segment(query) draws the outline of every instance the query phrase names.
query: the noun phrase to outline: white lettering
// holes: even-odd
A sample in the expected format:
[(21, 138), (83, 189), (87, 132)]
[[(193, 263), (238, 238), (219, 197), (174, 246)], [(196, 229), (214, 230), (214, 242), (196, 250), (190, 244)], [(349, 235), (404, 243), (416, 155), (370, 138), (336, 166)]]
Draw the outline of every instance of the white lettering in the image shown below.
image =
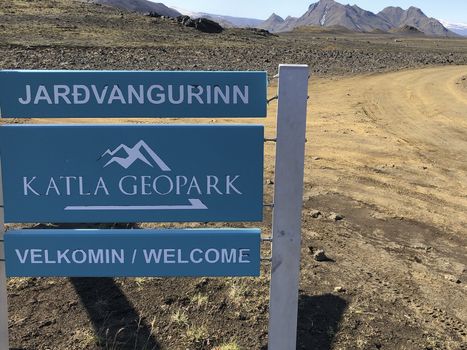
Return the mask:
[(31, 264), (41, 264), (42, 262), (42, 250), (40, 249), (31, 249), (30, 253), (31, 255)]
[(48, 105), (49, 104), (52, 104), (52, 101), (47, 90), (45, 86), (41, 85), (39, 85), (34, 102), (34, 104), (38, 105), (40, 101), (46, 101)]
[[(197, 100), (199, 104), (204, 104), (203, 99), (202, 101), (201, 95), (202, 95), (204, 90), (203, 87), (199, 86), (195, 86), (189, 85), (188, 88), (188, 104), (193, 104), (193, 98), (194, 96)], [(196, 92), (194, 92), (195, 87), (198, 91)]]
[(103, 104), (105, 98), (107, 94), (108, 88), (106, 85), (99, 96), (99, 91), (98, 93), (97, 88), (95, 85), (91, 85), (91, 88), (93, 92), (95, 98), (98, 104)]
[(249, 258), (250, 258), (250, 249), (240, 249), (239, 254), (239, 263), (243, 264), (245, 263), (249, 263), (251, 262)]
[[(218, 262), (220, 258), (220, 255), (219, 250), (215, 249), (208, 249), (205, 254), (205, 258), (206, 262), (213, 264)], [(212, 252), (214, 255), (214, 259), (213, 259), (209, 256), (212, 255)]]
[(28, 191), (30, 191), (34, 194), (38, 196), (40, 196), (39, 193), (34, 190), (31, 186), (32, 182), (36, 180), (36, 177), (33, 177), (29, 182), (27, 177), (23, 177), (23, 186), (24, 192), (23, 190), (24, 196), (28, 196)]
[(79, 181), (79, 194), (83, 196), (87, 196), (92, 194), (89, 192), (84, 193), (86, 192), (84, 192), (83, 177), (80, 176), (78, 179)]
[(172, 264), (176, 263), (175, 258), (175, 250), (173, 249), (164, 249), (164, 263), (167, 264)]
[(74, 104), (85, 104), (89, 102), (90, 98), (90, 92), (88, 87), (84, 85), (73, 85), (73, 91), (72, 96), (73, 94), (73, 100)]
[(188, 180), (186, 176), (176, 176), (176, 194), (179, 195), (181, 194), (181, 187), (187, 186)]
[[(96, 250), (89, 250), (89, 263), (91, 264), (95, 263), (94, 264), (100, 263), (100, 264), (104, 263), (104, 255), (103, 257), (104, 252), (103, 249), (98, 249)], [(107, 261), (106, 261), (107, 263), (109, 262)]]
[(189, 186), (189, 188), (187, 194), (188, 195), (192, 194), (191, 193), (192, 188), (195, 188), (198, 192), (198, 194), (202, 194), (201, 190), (195, 177), (193, 177)]
[(240, 98), (242, 100), (243, 104), (248, 104), (249, 102), (249, 87), (248, 85), (244, 86), (244, 90), (243, 93), (237, 85), (234, 85), (233, 88), (233, 104), (237, 104), (238, 102), (238, 98)]
[[(161, 175), (161, 176), (156, 177), (153, 183), (153, 187), (155, 192), (160, 195), (166, 195), (172, 192), (174, 185), (170, 177), (169, 177), (165, 175)], [(168, 183), (169, 187), (167, 191), (165, 192), (160, 191), (157, 184), (159, 179), (166, 179)]]
[[(72, 259), (74, 263), (78, 264), (82, 264), (87, 261), (86, 253), (82, 250), (74, 250), (72, 254)], [(78, 259), (78, 254), (82, 255), (81, 256), (81, 259)]]
[(135, 181), (137, 180), (136, 176), (126, 176), (122, 178), (121, 178), (119, 182), (119, 190), (124, 194), (130, 196), (136, 195), (137, 193), (137, 186), (134, 184), (131, 192), (127, 191), (123, 188), (123, 182), (127, 179), (132, 179)]
[(201, 258), (195, 259), (195, 254), (197, 253), (199, 255), (203, 253), (204, 252), (200, 249), (193, 249), (190, 253), (190, 261), (196, 264), (202, 263), (203, 259)]
[(109, 192), (104, 181), (102, 177), (100, 177), (94, 193), (95, 197), (97, 195), (100, 189), (102, 189), (107, 196), (109, 195)]
[(30, 85), (26, 85), (26, 97), (24, 98), (19, 98), (18, 101), (23, 105), (31, 103), (32, 98), (31, 93), (31, 87)]
[(151, 195), (151, 192), (146, 192), (146, 189), (149, 188), (149, 189), (151, 188), (151, 184), (146, 182), (146, 180), (150, 180), (151, 178), (151, 176), (141, 176), (141, 181), (142, 193), (140, 194), (145, 195)]
[(122, 93), (121, 89), (116, 85), (115, 84), (111, 92), (107, 103), (110, 104), (111, 104), (116, 100), (120, 101), (121, 104), (126, 104), (126, 102)]
[[(164, 88), (160, 85), (151, 85), (148, 90), (147, 93), (147, 98), (151, 104), (161, 104), (165, 102), (165, 94), (163, 94), (164, 90)], [(155, 89), (159, 90), (162, 92), (155, 95), (158, 99), (156, 101), (153, 97), (152, 94)]]
[(70, 93), (70, 88), (66, 85), (54, 85), (54, 102), (55, 104), (59, 104), (60, 102), (60, 97), (66, 104), (70, 104), (72, 103), (68, 96)]
[(143, 249), (143, 253), (145, 261), (148, 264), (152, 262), (153, 261), (157, 264), (160, 262), (162, 254), (162, 250), (160, 249), (158, 250), (152, 249), (148, 251), (145, 249)]
[(180, 264), (187, 264), (190, 262), (187, 260), (183, 260), (182, 255), (182, 250), (180, 249), (177, 250), (178, 256), (177, 262)]
[[(217, 187), (217, 185), (219, 181), (218, 177), (214, 176), (207, 176), (207, 194), (210, 195), (211, 195), (211, 189), (214, 189), (218, 194), (222, 195), (222, 193)], [(214, 182), (213, 184), (211, 181), (212, 179)]]
[(230, 103), (230, 88), (229, 86), (225, 86), (225, 92), (223, 92), (219, 86), (215, 86), (214, 89), (214, 104), (219, 104), (219, 97), (221, 97), (225, 105)]
[(21, 255), (21, 251), (19, 249), (15, 249), (15, 251), (19, 260), (21, 264), (25, 264), (26, 260), (28, 257), (29, 253), (29, 249), (27, 249), (24, 251), (24, 255)]
[(222, 249), (221, 254), (222, 257), (221, 258), (222, 263), (236, 263), (236, 249), (231, 249), (230, 252), (226, 249)]
[(144, 87), (143, 85), (139, 85), (139, 91), (136, 91), (135, 87), (133, 85), (129, 85), (128, 88), (128, 102), (129, 104), (133, 104), (133, 98), (134, 96), (139, 104), (144, 104)]
[(179, 96), (178, 100), (175, 100), (173, 94), (174, 96), (173, 92), (174, 88), (173, 85), (168, 85), (168, 99), (171, 104), (179, 104), (183, 103), (184, 99), (184, 90), (182, 85), (179, 86)]
[(56, 261), (52, 260), (49, 259), (49, 251), (47, 250), (44, 251), (45, 260), (45, 264), (56, 264)]
[(70, 260), (68, 259), (67, 254), (69, 253), (69, 249), (68, 249), (64, 251), (63, 252), (59, 250), (57, 252), (57, 263), (59, 264), (63, 263), (62, 262), (63, 259), (66, 263), (70, 264)]
[(236, 176), (235, 176), (233, 180), (230, 180), (230, 176), (227, 176), (226, 179), (226, 193), (227, 195), (231, 194), (230, 190), (232, 189), (236, 193), (241, 195), (242, 194), (233, 184), (240, 176), (238, 175)]
[(71, 179), (76, 180), (76, 177), (72, 176), (61, 176), (60, 179), (65, 179), (66, 183), (66, 192), (69, 197), (71, 194)]
[(117, 261), (122, 264), (124, 264), (124, 250), (122, 249), (121, 248), (120, 252), (114, 249), (112, 249), (112, 263), (115, 264), (116, 262)]

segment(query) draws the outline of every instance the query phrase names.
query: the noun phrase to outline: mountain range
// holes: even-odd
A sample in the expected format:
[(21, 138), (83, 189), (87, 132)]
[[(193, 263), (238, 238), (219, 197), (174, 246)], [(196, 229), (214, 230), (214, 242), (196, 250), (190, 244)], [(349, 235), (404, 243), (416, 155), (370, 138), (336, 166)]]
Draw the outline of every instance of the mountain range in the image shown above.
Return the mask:
[(307, 26), (330, 27), (343, 27), (356, 32), (396, 31), (398, 28), (409, 27), (415, 28), (429, 36), (454, 37), (458, 35), (443, 26), (437, 19), (427, 17), (419, 8), (411, 7), (406, 10), (399, 7), (388, 7), (376, 14), (365, 10), (355, 5), (344, 5), (332, 0), (320, 0), (319, 2), (311, 4), (306, 12), (300, 17), (288, 17), (284, 19), (274, 13), (265, 21), (261, 24), (261, 28), (266, 29), (272, 32), (279, 32), (290, 31), (298, 27)]
[(274, 33), (291, 31), (299, 27), (309, 26), (320, 27), (337, 27), (356, 32), (370, 32), (415, 33), (443, 37), (455, 37), (459, 35), (467, 35), (467, 25), (449, 24), (427, 16), (419, 8), (411, 7), (406, 10), (399, 7), (388, 7), (376, 14), (361, 8), (356, 5), (344, 5), (333, 0), (321, 0), (310, 5), (307, 11), (301, 17), (291, 17), (283, 18), (274, 13), (266, 20), (228, 16), (190, 11), (179, 8), (170, 8), (161, 3), (157, 3), (146, 0), (90, 0), (93, 2), (142, 13), (155, 12), (162, 16), (176, 17), (182, 14), (195, 18), (204, 17), (215, 21), (227, 28), (236, 27), (241, 28), (252, 27), (264, 29)]

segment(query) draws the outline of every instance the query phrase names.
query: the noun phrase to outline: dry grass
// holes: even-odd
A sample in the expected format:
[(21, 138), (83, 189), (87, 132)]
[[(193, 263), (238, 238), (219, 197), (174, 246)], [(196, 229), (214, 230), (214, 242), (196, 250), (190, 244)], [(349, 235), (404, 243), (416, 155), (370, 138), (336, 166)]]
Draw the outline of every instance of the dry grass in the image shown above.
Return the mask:
[(241, 350), (240, 346), (235, 342), (230, 342), (225, 344), (224, 344), (214, 348), (213, 350)]

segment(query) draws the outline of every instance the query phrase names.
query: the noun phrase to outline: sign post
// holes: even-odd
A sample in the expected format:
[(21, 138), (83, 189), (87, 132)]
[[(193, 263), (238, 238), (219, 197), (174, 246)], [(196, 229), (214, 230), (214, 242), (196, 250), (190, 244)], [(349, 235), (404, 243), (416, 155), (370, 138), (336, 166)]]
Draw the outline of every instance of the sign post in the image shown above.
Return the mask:
[(2, 174), (1, 161), (0, 157), (0, 349), (9, 349), (8, 328), (8, 312), (7, 289), (7, 285), (5, 265), (4, 238), (5, 231), (4, 224), (4, 213), (3, 190)]
[[(260, 222), (263, 218), (264, 127), (260, 125), (154, 125), (150, 126), (44, 125), (23, 125), (19, 126), (0, 126), (0, 302), (0, 350), (8, 349), (8, 313), (6, 271), (11, 276), (109, 276), (258, 276), (260, 269), (260, 229), (196, 231), (190, 230), (165, 231), (149, 230), (117, 231), (43, 230), (39, 233), (26, 230), (11, 231), (5, 234), (4, 222)], [(210, 72), (0, 71), (0, 118), (78, 117), (83, 118), (111, 117), (253, 118), (266, 116), (267, 72)], [(270, 289), (269, 350), (292, 350), (296, 349), (304, 163), (308, 78), (309, 70), (307, 65), (279, 65), (279, 78), (271, 282)], [(80, 270), (75, 266), (87, 263)], [(4, 167), (2, 183), (1, 160)]]
[(300, 262), (301, 234), (301, 217), (303, 198), (304, 161), (308, 81), (309, 70), (307, 65), (280, 65), (279, 72), (277, 131), (273, 225), (272, 264), (270, 288), (269, 329), (269, 350), (296, 350), (298, 304), (298, 293)]

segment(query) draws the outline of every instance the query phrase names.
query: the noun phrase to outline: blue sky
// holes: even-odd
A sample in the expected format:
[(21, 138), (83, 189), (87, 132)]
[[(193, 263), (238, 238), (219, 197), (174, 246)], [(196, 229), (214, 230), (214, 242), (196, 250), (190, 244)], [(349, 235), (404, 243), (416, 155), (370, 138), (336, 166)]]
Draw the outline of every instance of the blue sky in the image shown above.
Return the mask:
[[(157, 0), (157, 2), (162, 2), (168, 6), (177, 6), (189, 10), (217, 14), (264, 19), (274, 12), (284, 17), (288, 15), (299, 16), (303, 14), (311, 3), (319, 0), (220, 0)], [(399, 6), (405, 8), (412, 6), (420, 7), (428, 16), (447, 20), (453, 22), (460, 22), (467, 23), (467, 0), (396, 0), (392, 1), (386, 0), (338, 0), (339, 2), (344, 3), (356, 4), (363, 8), (374, 12), (378, 12), (387, 6)]]

